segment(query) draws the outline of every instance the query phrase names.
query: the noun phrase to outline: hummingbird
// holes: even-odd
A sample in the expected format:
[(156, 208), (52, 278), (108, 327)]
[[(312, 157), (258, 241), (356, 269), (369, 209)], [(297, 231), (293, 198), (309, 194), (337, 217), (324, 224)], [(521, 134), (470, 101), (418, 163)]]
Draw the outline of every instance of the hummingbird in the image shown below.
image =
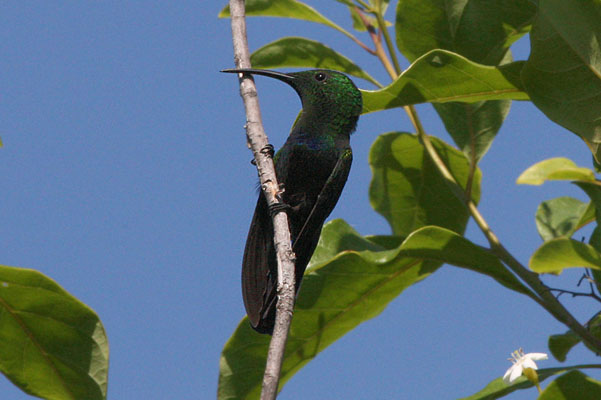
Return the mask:
[(270, 210), (262, 191), (259, 195), (247, 238), (242, 265), (242, 292), (246, 311), (252, 327), (259, 333), (272, 334), (275, 322), (278, 277), (276, 256), (273, 238), (272, 214), (283, 207), (288, 216), (292, 248), (296, 256), (295, 265), (295, 295), (299, 290), (303, 275), (317, 245), (324, 222), (336, 205), (348, 177), (352, 161), (352, 151), (350, 145), (350, 136), (355, 130), (362, 107), (362, 95), (350, 78), (337, 71), (319, 69), (288, 73), (257, 69), (226, 69), (221, 72), (261, 75), (277, 79), (290, 85), (300, 97), (302, 109), (284, 145), (273, 157), (278, 183), (283, 186), (280, 208)]

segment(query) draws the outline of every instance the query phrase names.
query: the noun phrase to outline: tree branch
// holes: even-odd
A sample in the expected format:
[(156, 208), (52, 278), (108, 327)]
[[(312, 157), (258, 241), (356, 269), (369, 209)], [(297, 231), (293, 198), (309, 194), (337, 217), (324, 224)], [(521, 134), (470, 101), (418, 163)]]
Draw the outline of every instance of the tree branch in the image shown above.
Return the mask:
[[(293, 312), (295, 289), (295, 282), (294, 265), (295, 258), (291, 245), (291, 241), (287, 216), (285, 212), (279, 212), (273, 216), (274, 238), (278, 267), (278, 299), (275, 326), (268, 352), (261, 396), (261, 400), (276, 399), (281, 367), (283, 360), (284, 352)], [(263, 128), (257, 93), (254, 81), (250, 75), (240, 75), (240, 92), (246, 109), (246, 131), (248, 144), (253, 153), (260, 180), (261, 188), (269, 205), (280, 203), (280, 191), (275, 173), (274, 165), (269, 151), (264, 151), (268, 146), (268, 140)], [(234, 60), (237, 68), (250, 68), (250, 55), (247, 42), (245, 18), (245, 8), (243, 0), (229, 0), (234, 51)]]

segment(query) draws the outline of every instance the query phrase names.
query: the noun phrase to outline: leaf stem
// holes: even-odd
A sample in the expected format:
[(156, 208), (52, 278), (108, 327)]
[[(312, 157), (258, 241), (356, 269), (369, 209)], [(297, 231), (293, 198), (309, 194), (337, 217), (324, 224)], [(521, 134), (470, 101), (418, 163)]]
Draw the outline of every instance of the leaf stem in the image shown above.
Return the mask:
[(384, 67), (390, 76), (394, 79), (399, 75), (391, 63), (382, 45), (381, 36), (376, 32), (375, 28), (358, 7), (356, 7), (356, 11), (362, 22), (366, 28), (375, 46), (375, 54), (381, 62)]
[(362, 0), (356, 0), (358, 4), (362, 6), (367, 12), (372, 12), (372, 10), (371, 5)]
[(350, 33), (345, 31), (341, 32), (343, 33), (357, 44), (363, 49), (367, 52), (372, 55), (377, 55), (375, 50), (374, 50), (370, 48), (356, 37)]
[(467, 199), (471, 199), (472, 188), (474, 176), (477, 169), (478, 161), (476, 154), (476, 137), (474, 133), (474, 127), (472, 123), (472, 118), (473, 112), (471, 107), (466, 105), (467, 116), (468, 122), (468, 128), (470, 141), (469, 164), (469, 171), (465, 189), (465, 194)]
[(391, 59), (394, 65), (394, 69), (396, 73), (395, 76), (400, 75), (401, 69), (396, 53), (389, 34), (387, 26), (382, 14), (382, 9), (381, 0), (376, 0), (376, 9), (375, 14), (378, 24), (380, 32), (383, 34), (388, 50)]

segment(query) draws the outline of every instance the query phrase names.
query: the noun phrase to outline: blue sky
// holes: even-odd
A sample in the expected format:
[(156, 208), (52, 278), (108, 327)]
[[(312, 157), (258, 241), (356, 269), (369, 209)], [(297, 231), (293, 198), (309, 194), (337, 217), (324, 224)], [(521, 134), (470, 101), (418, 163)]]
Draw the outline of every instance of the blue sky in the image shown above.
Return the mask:
[[(217, 73), (220, 69), (234, 67), (229, 20), (216, 19), (222, 2), (176, 1), (111, 1), (45, 2), (21, 1), (0, 4), (0, 135), (5, 146), (0, 150), (0, 264), (39, 269), (98, 312), (107, 331), (111, 348), (109, 399), (206, 399), (215, 398), (220, 351), (244, 313), (239, 280), (243, 247), (256, 199), (256, 174), (244, 139), (244, 114), (235, 76)], [(451, 399), (470, 395), (507, 370), (509, 353), (522, 346), (527, 352), (547, 352), (547, 336), (567, 330), (530, 300), (502, 288), (492, 280), (448, 265), (398, 297), (379, 317), (366, 322), (327, 349), (303, 369), (285, 387), (280, 399), (346, 398)], [(592, 160), (586, 146), (571, 133), (552, 123), (528, 102), (514, 103), (507, 120), (481, 165), (483, 176), (481, 211), (507, 248), (525, 263), (540, 243), (533, 217), (539, 202), (565, 194), (586, 200), (576, 187), (564, 182), (537, 187), (517, 186), (514, 179), (529, 165), (549, 157), (566, 156), (589, 168)], [(367, 160), (368, 149), (379, 133), (395, 130), (412, 130), (408, 120), (399, 109), (362, 117), (352, 140), (354, 162), (348, 184), (331, 218), (343, 218), (363, 234), (390, 234), (384, 219), (370, 208), (367, 191), (371, 176)], [(282, 36), (308, 36), (341, 51), (383, 82), (387, 82), (385, 71), (344, 36), (319, 25), (270, 18), (248, 20), (251, 50)], [(257, 81), (266, 131), (277, 149), (284, 141), (300, 106), (295, 93), (279, 82), (259, 77)], [(430, 104), (417, 107), (428, 133), (450, 141)], [(323, 14), (350, 29), (349, 17), (337, 2), (312, 2)], [(599, 309), (590, 300), (561, 297), (579, 319), (585, 320)], [(569, 364), (598, 362), (581, 344), (567, 356)], [(546, 280), (551, 285), (574, 289), (580, 274), (574, 272)], [(2, 399), (28, 399), (5, 378), (0, 378)], [(516, 44), (515, 59), (528, 57), (527, 39)], [(467, 235), (478, 243), (486, 243), (471, 223)], [(533, 398), (534, 391), (515, 394), (512, 399)], [(540, 367), (560, 366), (558, 361), (542, 361)], [(356, 79), (358, 87), (372, 89), (369, 83)]]

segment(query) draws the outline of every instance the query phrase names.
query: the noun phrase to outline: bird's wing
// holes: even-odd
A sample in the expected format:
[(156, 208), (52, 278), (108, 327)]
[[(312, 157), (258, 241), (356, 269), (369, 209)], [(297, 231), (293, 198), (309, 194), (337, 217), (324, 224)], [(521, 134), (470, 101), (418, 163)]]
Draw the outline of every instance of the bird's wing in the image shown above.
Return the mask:
[[(293, 244), (293, 250), (297, 257), (296, 280), (299, 282), (318, 242), (322, 225), (335, 206), (340, 196), (349, 174), (352, 161), (352, 152), (350, 148), (346, 148), (340, 155), (335, 166), (318, 196), (312, 209), (296, 239)], [(306, 254), (307, 260), (301, 259)]]
[(264, 323), (265, 312), (269, 307), (269, 303), (275, 299), (275, 294), (277, 271), (271, 271), (272, 268), (277, 268), (277, 266), (270, 265), (275, 258), (273, 242), (273, 227), (264, 194), (260, 193), (249, 231), (243, 257), (242, 278), (242, 286), (243, 298), (248, 317), (252, 325), (256, 329), (261, 330)]

